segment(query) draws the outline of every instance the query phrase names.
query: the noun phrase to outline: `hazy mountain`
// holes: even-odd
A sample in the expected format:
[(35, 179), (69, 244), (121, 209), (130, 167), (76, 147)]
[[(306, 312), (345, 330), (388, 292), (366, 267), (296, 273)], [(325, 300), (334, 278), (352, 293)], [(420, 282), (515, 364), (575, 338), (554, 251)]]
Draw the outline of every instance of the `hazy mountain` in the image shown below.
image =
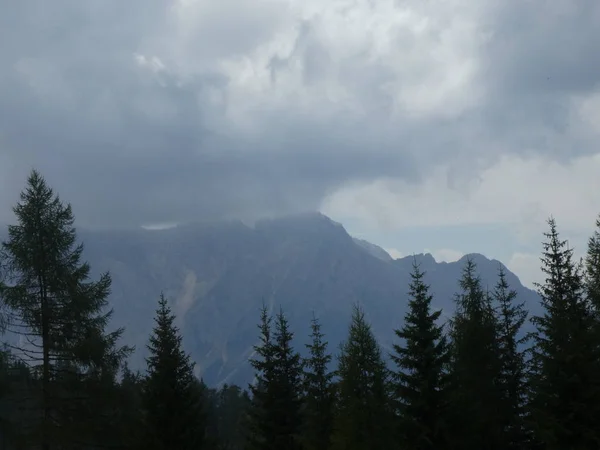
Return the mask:
[(370, 254), (384, 261), (389, 262), (393, 260), (393, 259), (385, 250), (380, 247), (365, 240), (357, 238), (353, 238), (354, 242), (359, 246), (365, 250)]
[[(207, 383), (231, 382), (244, 383), (250, 381), (251, 375), (247, 361), (256, 342), (259, 310), (263, 302), (275, 311), (281, 306), (288, 315), (296, 335), (297, 347), (302, 348), (307, 339), (312, 310), (320, 317), (334, 352), (345, 335), (352, 303), (361, 302), (383, 345), (387, 347), (393, 336), (393, 329), (401, 324), (404, 315), (412, 257), (394, 260), (381, 248), (348, 235), (341, 225), (320, 214), (306, 214), (284, 218), (260, 221), (251, 227), (237, 222), (186, 225), (166, 230), (106, 231), (101, 232), (79, 231), (85, 243), (85, 254), (95, 272), (110, 270), (113, 277), (112, 303), (115, 309), (114, 324), (126, 326), (125, 340), (138, 346), (133, 365), (141, 366), (157, 300), (161, 290), (169, 297), (178, 316), (186, 345)], [(453, 298), (464, 260), (453, 263), (437, 263), (430, 254), (416, 256), (427, 273), (427, 282), (431, 285), (436, 305), (451, 313), (453, 306)], [(483, 282), (493, 286), (500, 263), (478, 255), (471, 255), (478, 265)], [(538, 299), (535, 293), (521, 285), (516, 276), (509, 272), (508, 281), (534, 307)]]
[[(281, 306), (288, 315), (296, 337), (297, 347), (302, 350), (307, 339), (312, 311), (319, 315), (333, 352), (345, 336), (353, 302), (361, 302), (383, 346), (388, 348), (395, 327), (401, 325), (405, 311), (412, 257), (394, 260), (382, 249), (372, 244), (351, 238), (341, 225), (320, 214), (305, 214), (297, 216), (261, 221), (251, 227), (239, 222), (186, 225), (166, 230), (102, 231), (78, 231), (85, 245), (84, 255), (91, 264), (94, 275), (109, 269), (113, 278), (111, 301), (115, 311), (113, 324), (126, 327), (125, 341), (138, 347), (132, 366), (142, 368), (146, 342), (153, 325), (153, 315), (161, 290), (169, 297), (178, 316), (185, 343), (205, 381), (210, 385), (226, 381), (245, 384), (253, 377), (247, 361), (257, 340), (259, 311), (263, 302), (275, 312)], [(453, 298), (464, 260), (453, 263), (437, 263), (430, 254), (416, 256), (427, 273), (427, 279), (435, 296), (435, 304), (450, 314), (453, 308)], [(477, 264), (484, 282), (493, 286), (500, 263), (478, 255), (471, 255)], [(535, 308), (537, 301), (536, 293), (522, 286), (517, 277), (510, 272), (507, 277), (513, 288)]]

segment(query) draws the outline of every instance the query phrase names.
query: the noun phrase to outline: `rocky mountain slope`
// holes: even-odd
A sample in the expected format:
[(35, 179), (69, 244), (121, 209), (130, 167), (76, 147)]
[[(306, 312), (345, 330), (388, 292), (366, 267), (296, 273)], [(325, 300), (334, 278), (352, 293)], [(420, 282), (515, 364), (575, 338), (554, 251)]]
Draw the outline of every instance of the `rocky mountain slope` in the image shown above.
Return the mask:
[[(276, 313), (281, 306), (288, 316), (296, 337), (297, 348), (303, 349), (309, 332), (309, 321), (314, 311), (321, 320), (333, 351), (345, 336), (352, 304), (360, 301), (383, 347), (388, 347), (393, 337), (393, 329), (401, 324), (405, 312), (412, 257), (394, 260), (377, 246), (353, 239), (341, 225), (320, 214), (307, 214), (298, 216), (262, 221), (250, 226), (237, 222), (188, 225), (165, 230), (105, 231), (80, 231), (79, 235), (85, 244), (84, 256), (88, 259), (94, 272), (109, 270), (114, 278), (111, 301), (115, 311), (114, 324), (126, 326), (125, 340), (137, 346), (132, 366), (142, 367), (146, 340), (152, 327), (154, 310), (161, 290), (170, 298), (184, 336), (185, 346), (197, 363), (198, 371), (209, 385), (226, 382), (244, 384), (250, 381), (252, 376), (247, 360), (257, 339), (257, 323), (263, 302)], [(436, 305), (451, 314), (453, 307), (453, 297), (465, 258), (455, 263), (437, 263), (429, 254), (416, 256), (427, 273), (427, 282), (431, 285)], [(470, 256), (477, 263), (484, 285), (493, 286), (500, 263), (476, 254)], [(534, 309), (538, 302), (536, 294), (522, 285), (514, 274), (508, 273), (508, 281)]]

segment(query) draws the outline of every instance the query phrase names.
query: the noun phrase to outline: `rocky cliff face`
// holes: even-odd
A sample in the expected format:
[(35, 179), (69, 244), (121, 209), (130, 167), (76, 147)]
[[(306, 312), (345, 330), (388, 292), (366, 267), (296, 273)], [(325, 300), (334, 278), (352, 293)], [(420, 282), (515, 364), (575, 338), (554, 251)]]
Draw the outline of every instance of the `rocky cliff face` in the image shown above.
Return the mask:
[[(303, 350), (309, 331), (309, 322), (313, 311), (319, 316), (333, 352), (345, 336), (352, 303), (360, 301), (383, 346), (388, 348), (393, 336), (393, 329), (401, 324), (406, 310), (408, 286), (412, 257), (395, 260), (386, 258), (373, 246), (353, 240), (341, 225), (320, 214), (307, 214), (279, 219), (261, 221), (251, 227), (239, 222), (189, 225), (161, 231), (94, 232), (80, 231), (80, 238), (85, 242), (85, 255), (96, 273), (109, 270), (114, 278), (111, 299), (115, 311), (114, 324), (126, 326), (125, 340), (138, 348), (132, 365), (142, 367), (146, 341), (152, 327), (154, 310), (161, 290), (170, 298), (184, 336), (185, 346), (197, 363), (198, 371), (209, 385), (225, 382), (244, 384), (251, 381), (252, 375), (247, 360), (257, 339), (259, 310), (263, 302), (274, 311), (283, 307), (296, 334), (296, 346)], [(453, 311), (453, 298), (464, 260), (453, 263), (437, 263), (431, 255), (417, 255), (435, 297), (435, 304), (449, 314)], [(484, 284), (494, 285), (500, 263), (478, 255), (470, 255), (477, 264)], [(534, 292), (522, 286), (517, 277), (509, 272), (508, 281), (534, 309), (539, 300)]]

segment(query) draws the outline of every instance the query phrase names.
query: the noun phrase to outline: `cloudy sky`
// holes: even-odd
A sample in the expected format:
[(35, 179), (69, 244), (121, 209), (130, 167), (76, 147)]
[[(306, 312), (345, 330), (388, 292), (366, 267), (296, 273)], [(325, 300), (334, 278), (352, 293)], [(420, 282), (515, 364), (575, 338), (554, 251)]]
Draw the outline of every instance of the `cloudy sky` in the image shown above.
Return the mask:
[(546, 218), (553, 213), (563, 235), (582, 251), (600, 208), (600, 3), (596, 0), (133, 0), (0, 0), (0, 222), (11, 221), (11, 210), (29, 170), (35, 166), (73, 207), (80, 226), (117, 227), (206, 219), (245, 218), (318, 209), (346, 226), (349, 231), (401, 255), (428, 250), (439, 259), (451, 260), (474, 250), (502, 260), (528, 284), (538, 276), (538, 255)]

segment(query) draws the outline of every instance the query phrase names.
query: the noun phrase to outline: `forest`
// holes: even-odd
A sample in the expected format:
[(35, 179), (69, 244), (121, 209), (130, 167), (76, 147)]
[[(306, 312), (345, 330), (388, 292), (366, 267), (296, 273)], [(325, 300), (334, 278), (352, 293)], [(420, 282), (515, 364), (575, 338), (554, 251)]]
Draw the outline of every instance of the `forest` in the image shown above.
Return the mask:
[(536, 286), (542, 303), (541, 315), (533, 317), (508, 283), (501, 266), (493, 289), (482, 286), (475, 263), (468, 260), (458, 281), (451, 318), (443, 323), (442, 312), (433, 308), (426, 274), (415, 262), (406, 297), (396, 299), (409, 305), (406, 317), (399, 317), (393, 350), (387, 355), (375, 338), (361, 304), (354, 304), (346, 338), (340, 348), (331, 348), (316, 314), (308, 327), (312, 330), (304, 358), (295, 344), (295, 336), (282, 309), (257, 311), (257, 344), (250, 360), (256, 378), (250, 386), (208, 386), (195, 376), (194, 363), (182, 348), (182, 337), (167, 297), (160, 293), (147, 303), (156, 307), (155, 324), (147, 343), (149, 354), (142, 372), (130, 370), (127, 361), (134, 349), (121, 342), (122, 329), (111, 330), (110, 273), (90, 280), (90, 265), (82, 259), (83, 244), (77, 238), (73, 211), (34, 169), (14, 209), (16, 219), (0, 249), (0, 297), (3, 346), (0, 356), (0, 449), (82, 450), (86, 449), (337, 450), (491, 450), (532, 449), (555, 450), (600, 448), (600, 218), (588, 242), (586, 258), (577, 261), (566, 239), (561, 238), (555, 219), (549, 218), (540, 261), (545, 280)]

